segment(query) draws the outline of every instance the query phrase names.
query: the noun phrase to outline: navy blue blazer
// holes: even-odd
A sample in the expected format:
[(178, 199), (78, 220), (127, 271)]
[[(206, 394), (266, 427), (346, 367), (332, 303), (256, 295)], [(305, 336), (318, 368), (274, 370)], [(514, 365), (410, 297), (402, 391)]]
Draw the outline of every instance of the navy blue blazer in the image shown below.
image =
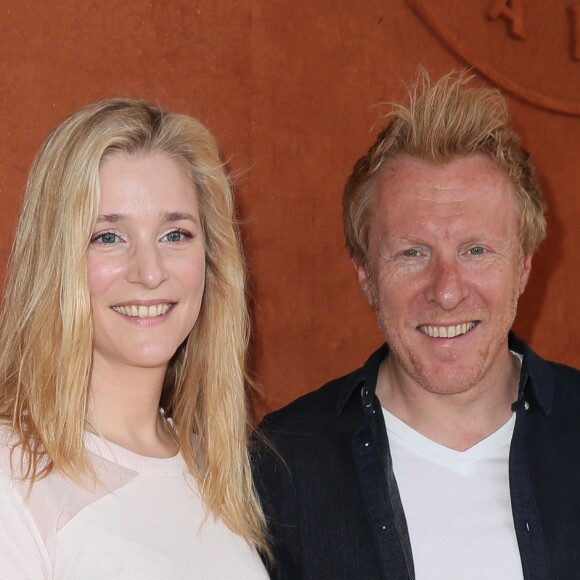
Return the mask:
[[(253, 449), (254, 476), (269, 526), (275, 560), (269, 571), (273, 579), (300, 580), (414, 579), (413, 561), (406, 522), (393, 471), (383, 416), (375, 391), (379, 365), (388, 354), (388, 347), (384, 346), (371, 356), (363, 367), (302, 397), (283, 409), (267, 416), (259, 427), (265, 441), (258, 436)], [(513, 516), (525, 580), (580, 580), (580, 370), (542, 360), (524, 343), (511, 334), (509, 348), (523, 355), (519, 394), (513, 405), (516, 421), (510, 450), (509, 473)]]

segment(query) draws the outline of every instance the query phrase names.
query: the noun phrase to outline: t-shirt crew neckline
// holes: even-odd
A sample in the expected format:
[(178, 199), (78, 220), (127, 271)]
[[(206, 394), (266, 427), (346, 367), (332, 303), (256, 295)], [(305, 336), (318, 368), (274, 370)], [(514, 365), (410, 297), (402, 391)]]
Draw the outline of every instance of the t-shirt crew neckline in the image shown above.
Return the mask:
[(141, 474), (158, 477), (181, 477), (188, 471), (185, 463), (179, 451), (175, 456), (167, 458), (159, 458), (143, 456), (120, 446), (105, 439), (91, 432), (85, 432), (84, 439), (85, 447), (87, 451), (115, 464)]
[(389, 439), (398, 438), (408, 450), (430, 461), (452, 468), (459, 468), (471, 465), (490, 456), (510, 442), (515, 425), (515, 412), (510, 416), (509, 420), (496, 431), (468, 449), (463, 451), (455, 450), (433, 441), (417, 431), (388, 411), (383, 407), (383, 412)]

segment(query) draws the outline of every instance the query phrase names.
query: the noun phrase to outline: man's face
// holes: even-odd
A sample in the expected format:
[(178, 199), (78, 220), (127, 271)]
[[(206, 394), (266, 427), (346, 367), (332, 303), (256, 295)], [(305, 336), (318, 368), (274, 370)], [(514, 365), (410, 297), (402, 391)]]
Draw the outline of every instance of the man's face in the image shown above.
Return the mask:
[(357, 264), (359, 284), (376, 312), (379, 325), (391, 350), (389, 361), (400, 378), (435, 393), (460, 393), (501, 376), (508, 359), (507, 334), (514, 320), (518, 299), (526, 285), (531, 266), (531, 257), (522, 253), (512, 184), (502, 169), (486, 156), (474, 154), (438, 164), (403, 155), (386, 164), (376, 184), (372, 218), (369, 225), (369, 271)]

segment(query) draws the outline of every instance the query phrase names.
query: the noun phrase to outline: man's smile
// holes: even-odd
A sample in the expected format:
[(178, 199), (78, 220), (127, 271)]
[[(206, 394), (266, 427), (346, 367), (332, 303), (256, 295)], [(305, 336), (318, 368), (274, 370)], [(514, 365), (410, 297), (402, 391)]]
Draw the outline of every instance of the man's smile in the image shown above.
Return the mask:
[(473, 329), (478, 323), (478, 321), (471, 321), (469, 322), (448, 326), (421, 325), (417, 329), (430, 337), (437, 338), (453, 338), (467, 333)]

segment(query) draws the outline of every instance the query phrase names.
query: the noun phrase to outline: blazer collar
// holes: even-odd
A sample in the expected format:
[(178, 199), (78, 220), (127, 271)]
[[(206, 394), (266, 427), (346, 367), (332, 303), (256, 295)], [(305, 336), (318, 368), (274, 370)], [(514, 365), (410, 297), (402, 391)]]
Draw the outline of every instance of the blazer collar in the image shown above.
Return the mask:
[(511, 407), (514, 411), (523, 405), (527, 405), (531, 406), (535, 404), (543, 413), (547, 415), (551, 412), (554, 393), (554, 380), (553, 371), (549, 363), (540, 357), (523, 341), (517, 337), (514, 333), (510, 332), (508, 339), (509, 349), (523, 356), (518, 394), (518, 398)]
[(344, 382), (339, 392), (336, 411), (338, 416), (341, 414), (354, 393), (360, 390), (363, 406), (371, 405), (375, 394), (378, 374), (381, 362), (387, 357), (389, 350), (388, 345), (384, 344), (371, 355), (363, 366), (352, 373)]

